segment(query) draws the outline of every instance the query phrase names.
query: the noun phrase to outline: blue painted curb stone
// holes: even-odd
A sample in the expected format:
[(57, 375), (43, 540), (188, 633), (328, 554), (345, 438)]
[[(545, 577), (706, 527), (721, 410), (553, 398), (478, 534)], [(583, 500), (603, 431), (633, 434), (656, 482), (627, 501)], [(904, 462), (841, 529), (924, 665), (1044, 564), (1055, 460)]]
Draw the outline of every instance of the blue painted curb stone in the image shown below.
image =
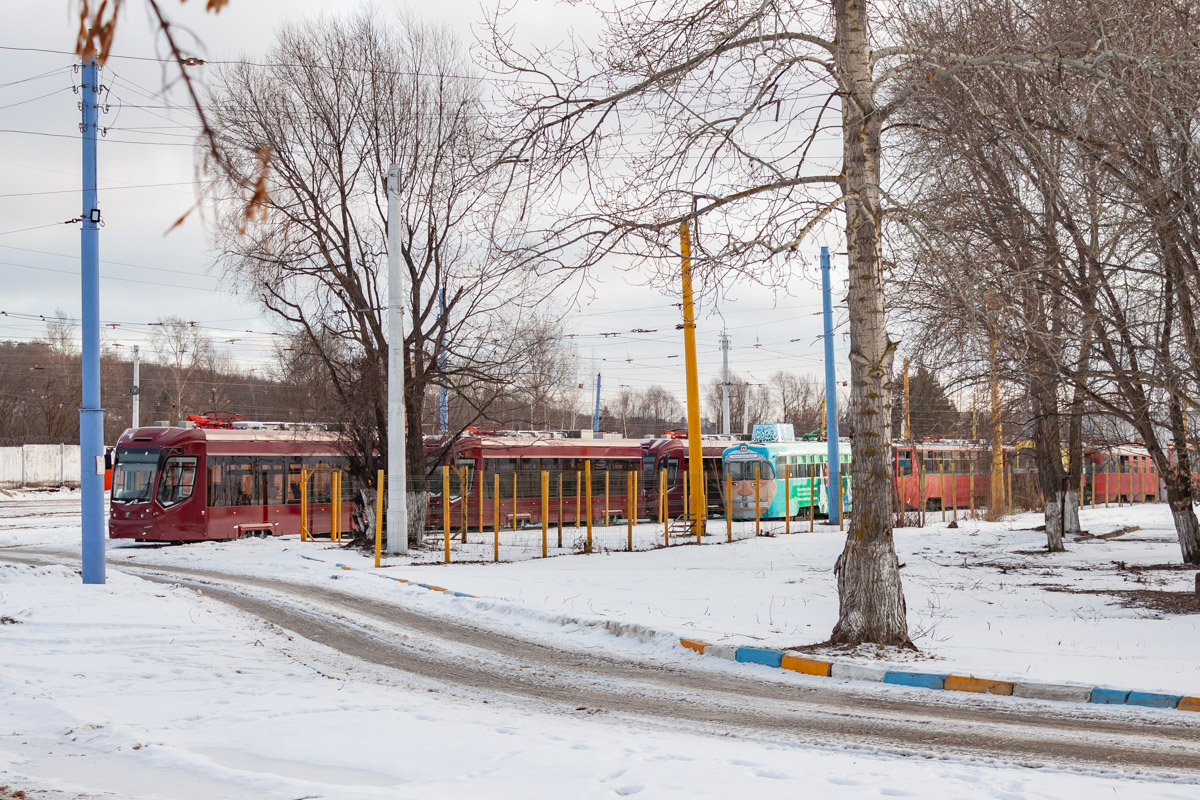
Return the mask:
[(736, 651), (736, 662), (755, 663), (777, 668), (781, 666), (783, 651), (763, 648), (739, 647)]
[(1182, 697), (1163, 694), (1134, 691), (1131, 691), (1126, 700), (1126, 704), (1159, 708), (1166, 708), (1173, 709), (1177, 707)]
[(946, 675), (898, 671), (888, 671), (883, 678), (885, 683), (912, 686), (937, 690), (943, 690)]
[(1124, 690), (1107, 689), (1098, 687), (1093, 689), (1090, 699), (1090, 703), (1107, 704), (1125, 704), (1130, 694), (1128, 690)]

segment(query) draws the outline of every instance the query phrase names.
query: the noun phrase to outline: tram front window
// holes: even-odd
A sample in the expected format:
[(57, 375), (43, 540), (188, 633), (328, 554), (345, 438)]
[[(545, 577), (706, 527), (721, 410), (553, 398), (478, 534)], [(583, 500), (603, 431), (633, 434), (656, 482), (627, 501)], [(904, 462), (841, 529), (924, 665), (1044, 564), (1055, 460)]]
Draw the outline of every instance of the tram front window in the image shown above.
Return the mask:
[(114, 470), (112, 488), (112, 502), (148, 502), (153, 495), (159, 457), (159, 449), (147, 449), (127, 450), (117, 450), (117, 460)]

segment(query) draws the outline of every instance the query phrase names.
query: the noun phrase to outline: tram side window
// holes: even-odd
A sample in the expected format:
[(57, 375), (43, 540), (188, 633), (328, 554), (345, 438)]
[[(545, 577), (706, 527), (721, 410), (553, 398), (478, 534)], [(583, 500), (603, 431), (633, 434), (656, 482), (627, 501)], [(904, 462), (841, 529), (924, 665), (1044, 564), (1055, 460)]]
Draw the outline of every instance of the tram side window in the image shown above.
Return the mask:
[(208, 456), (208, 506), (244, 506), (261, 503), (261, 495), (255, 479), (255, 458), (247, 456)]
[(299, 504), (301, 499), (301, 483), (303, 463), (301, 457), (293, 456), (288, 465), (287, 481), (288, 485), (287, 504)]
[(270, 505), (282, 505), (285, 501), (285, 487), (287, 463), (285, 457), (263, 457), (258, 459), (261, 472), (261, 478), (265, 504)]
[(163, 468), (156, 496), (159, 505), (165, 508), (175, 505), (191, 497), (194, 488), (197, 466), (197, 458), (175, 456), (167, 459)]

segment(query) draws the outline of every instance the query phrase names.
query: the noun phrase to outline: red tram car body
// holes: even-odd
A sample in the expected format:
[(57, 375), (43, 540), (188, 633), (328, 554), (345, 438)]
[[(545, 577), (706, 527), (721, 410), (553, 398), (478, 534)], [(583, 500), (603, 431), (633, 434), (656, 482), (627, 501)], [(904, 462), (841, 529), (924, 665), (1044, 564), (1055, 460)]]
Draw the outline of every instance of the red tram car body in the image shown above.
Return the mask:
[[(686, 503), (681, 473), (689, 473), (689, 439), (668, 437), (643, 441), (642, 507), (639, 513), (644, 517), (657, 518), (660, 489), (661, 471), (667, 471), (667, 515), (673, 519), (685, 514)], [(702, 463), (707, 501), (708, 516), (724, 516), (722, 453), (735, 441), (730, 437), (721, 439), (702, 438)]]
[[(108, 536), (146, 541), (194, 541), (238, 538), (248, 534), (299, 534), (301, 469), (345, 467), (337, 435), (323, 432), (153, 427), (126, 430), (116, 445)], [(321, 469), (313, 475), (309, 488), (309, 524), (318, 535), (329, 531), (332, 513), (330, 472)], [(352, 504), (342, 502), (342, 530), (349, 529)]]
[(1152, 458), (1143, 446), (1127, 445), (1101, 449), (1089, 449), (1085, 451), (1084, 488), (1081, 502), (1098, 504), (1121, 502), (1154, 502), (1161, 496), (1159, 474)]
[[(587, 519), (586, 486), (582, 483), (586, 460), (591, 462), (592, 485), (591, 518), (599, 522), (605, 515), (605, 473), (609, 473), (608, 518), (623, 518), (628, 514), (627, 474), (642, 469), (642, 449), (639, 441), (625, 439), (587, 439), (473, 435), (460, 438), (447, 449), (444, 441), (434, 436), (426, 440), (426, 452), (431, 465), (427, 527), (442, 528), (444, 524), (444, 507), (442, 466), (450, 466), (449, 521), (453, 531), (466, 524), (468, 528), (491, 529), (498, 513), (501, 527), (542, 524), (541, 471), (550, 472), (548, 522), (559, 522), (561, 490), (561, 519), (565, 524)], [(500, 475), (498, 495), (494, 476)], [(638, 495), (642, 491), (639, 474)]]
[(983, 502), (990, 492), (990, 450), (982, 444), (971, 441), (945, 440), (932, 440), (917, 442), (895, 442), (892, 447), (893, 471), (897, 497), (902, 500), (905, 508), (915, 509), (966, 508), (970, 506), (974, 495), (976, 503)]

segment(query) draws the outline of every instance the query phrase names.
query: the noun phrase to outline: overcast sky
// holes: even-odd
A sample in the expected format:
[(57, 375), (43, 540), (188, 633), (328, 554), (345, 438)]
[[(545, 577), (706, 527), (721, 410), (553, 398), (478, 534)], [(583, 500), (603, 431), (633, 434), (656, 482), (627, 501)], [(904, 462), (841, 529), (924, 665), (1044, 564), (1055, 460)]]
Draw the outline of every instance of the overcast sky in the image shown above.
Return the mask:
[[(131, 2), (118, 33), (115, 54), (103, 73), (109, 112), (100, 118), (108, 133), (99, 143), (100, 204), (106, 224), (101, 232), (101, 318), (108, 347), (124, 354), (137, 342), (148, 356), (150, 323), (163, 316), (179, 316), (207, 327), (217, 345), (247, 370), (269, 367), (272, 322), (252, 304), (235, 298), (210, 270), (204, 220), (197, 213), (165, 237), (170, 225), (194, 204), (195, 156), (190, 112), (172, 107), (184, 101), (177, 91), (165, 95), (162, 65), (133, 58), (162, 56), (140, 3)], [(43, 323), (11, 315), (79, 314), (78, 224), (60, 224), (80, 214), (77, 74), (71, 52), (75, 27), (69, 0), (23, 3), (20, 23), (0, 33), (0, 268), (0, 339), (35, 339), (43, 333)], [(818, 251), (821, 244), (843, 250), (837, 231), (828, 225), (809, 241), (809, 268), (782, 288), (742, 284), (701, 308), (697, 326), (701, 385), (720, 373), (719, 333), (724, 326), (731, 336), (731, 369), (751, 380), (764, 382), (778, 368), (820, 376), (822, 359)], [(580, 381), (591, 381), (599, 368), (609, 398), (624, 386), (641, 389), (658, 382), (683, 398), (682, 333), (673, 327), (680, 319), (679, 298), (646, 288), (638, 276), (610, 268), (596, 272), (592, 293), (562, 300), (579, 304), (567, 320), (580, 356)], [(279, 21), (360, 5), (319, 0), (233, 0), (220, 15), (203, 14), (203, 2), (164, 6), (195, 34), (204, 57), (214, 60), (262, 53)], [(583, 31), (597, 23), (583, 12), (542, 0), (517, 0), (514, 19), (521, 38), (547, 43), (559, 40), (570, 27)], [(482, 14), (478, 0), (442, 0), (410, 6), (418, 15), (448, 23), (470, 40)], [(837, 339), (839, 380), (847, 379), (845, 313), (841, 311)], [(835, 255), (835, 303), (844, 297), (844, 257)], [(375, 4), (385, 17), (405, 8), (404, 4), (381, 2)], [(634, 328), (657, 330), (651, 334), (631, 334)]]

